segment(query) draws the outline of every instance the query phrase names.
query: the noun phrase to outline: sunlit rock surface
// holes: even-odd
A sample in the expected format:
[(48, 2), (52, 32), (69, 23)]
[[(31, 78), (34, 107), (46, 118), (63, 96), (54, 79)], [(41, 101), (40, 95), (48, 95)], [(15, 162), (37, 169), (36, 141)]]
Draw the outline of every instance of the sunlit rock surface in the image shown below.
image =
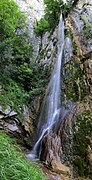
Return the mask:
[(72, 32), (74, 39), (78, 48), (77, 51), (77, 55), (80, 56), (85, 56), (85, 54), (90, 53), (88, 52), (92, 51), (92, 2), (87, 0), (81, 1), (83, 0), (79, 0), (79, 1), (76, 6), (70, 13), (66, 21), (66, 26), (70, 28)]
[(40, 38), (36, 37), (34, 31), (34, 25), (36, 21), (36, 20), (40, 20), (44, 13), (44, 5), (43, 0), (38, 0), (40, 1), (36, 0), (15, 0), (15, 1), (18, 5), (20, 9), (20, 11), (24, 13), (27, 17), (27, 24), (30, 37), (30, 41), (31, 41), (33, 45), (33, 50), (34, 48), (33, 52), (34, 56), (38, 55), (40, 43), (40, 40), (41, 42)]

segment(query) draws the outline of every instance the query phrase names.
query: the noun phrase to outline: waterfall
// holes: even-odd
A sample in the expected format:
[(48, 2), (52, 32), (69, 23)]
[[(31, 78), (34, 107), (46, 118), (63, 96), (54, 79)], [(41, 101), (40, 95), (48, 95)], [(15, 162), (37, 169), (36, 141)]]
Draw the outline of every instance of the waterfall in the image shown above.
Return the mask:
[[(40, 115), (37, 133), (37, 137), (36, 142), (33, 148), (33, 153), (36, 157), (38, 155), (39, 157), (40, 152), (41, 142), (45, 134), (50, 133), (52, 131), (55, 124), (59, 117), (60, 111), (60, 90), (61, 72), (62, 62), (62, 58), (64, 43), (64, 23), (63, 18), (61, 13), (59, 25), (58, 38), (59, 45), (58, 50), (58, 54), (57, 61), (54, 68), (48, 87), (43, 103), (42, 108), (41, 115)], [(27, 155), (31, 158), (33, 155), (31, 154)]]

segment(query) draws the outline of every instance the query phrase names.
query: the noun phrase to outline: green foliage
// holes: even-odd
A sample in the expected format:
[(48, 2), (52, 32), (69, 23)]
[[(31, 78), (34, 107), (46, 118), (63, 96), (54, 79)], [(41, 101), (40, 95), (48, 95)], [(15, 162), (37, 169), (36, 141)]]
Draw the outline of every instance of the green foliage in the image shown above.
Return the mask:
[(18, 7), (14, 1), (12, 0), (0, 0), (0, 33), (1, 39), (4, 39), (6, 37), (13, 36), (15, 34), (16, 28), (20, 28), (19, 29), (24, 26), (25, 22), (24, 18), (24, 14), (22, 18), (22, 14), (19, 10)]
[(2, 73), (4, 69), (4, 73), (5, 73), (5, 69), (11, 65), (14, 64), (19, 66), (21, 64), (26, 61), (28, 64), (29, 60), (29, 59), (32, 54), (32, 45), (28, 43), (26, 39), (27, 39), (28, 35), (27, 36), (26, 24), (25, 22), (26, 18), (24, 14), (20, 12), (18, 7), (14, 1), (12, 0), (1, 0), (0, 3), (0, 72)]
[[(1, 32), (0, 47), (1, 52), (0, 55), (0, 80), (3, 91), (3, 96), (1, 99), (3, 98), (7, 100), (2, 102), (8, 104), (14, 108), (13, 103), (17, 108), (17, 105), (23, 106), (24, 100), (23, 96), (29, 92), (30, 96), (32, 99), (32, 95), (36, 95), (42, 92), (46, 84), (45, 80), (45, 75), (49, 78), (49, 74), (47, 69), (44, 70), (42, 67), (38, 67), (38, 64), (34, 63), (34, 64), (30, 63), (30, 58), (32, 54), (32, 46), (28, 41), (28, 36), (26, 28), (26, 24), (25, 22), (26, 18), (23, 13), (20, 12), (18, 7), (14, 1), (12, 0), (2, 0), (4, 1), (0, 1), (0, 27), (1, 29), (0, 34)], [(18, 101), (17, 94), (21, 94)], [(19, 102), (16, 105), (15, 99)], [(18, 87), (20, 90), (20, 92), (17, 92)], [(17, 91), (16, 95), (15, 92), (13, 88)], [(5, 85), (3, 88), (3, 84)], [(11, 89), (10, 91), (9, 93), (9, 89)], [(13, 85), (10, 84), (14, 83), (13, 84)], [(12, 91), (12, 96), (11, 94)]]
[(34, 27), (34, 31), (37, 35), (41, 36), (48, 30), (49, 26), (49, 24), (47, 20), (43, 18), (41, 18), (40, 21), (36, 21), (36, 25)]
[(8, 105), (9, 105), (19, 113), (19, 114), (21, 118), (22, 113), (22, 109), (23, 105), (28, 97), (28, 95), (26, 91), (25, 91), (28, 87), (26, 88), (25, 82), (28, 82), (32, 73), (32, 71), (30, 67), (30, 58), (32, 55), (32, 46), (30, 42), (29, 44), (28, 38), (28, 34), (26, 26), (26, 19), (25, 15), (21, 12), (20, 11), (17, 4), (12, 0), (0, 0), (0, 86), (1, 84), (0, 104), (4, 107)]
[(8, 81), (6, 77), (4, 84), (1, 85), (0, 96), (0, 103), (4, 109), (5, 109), (7, 105), (9, 106), (16, 111), (17, 111), (18, 115), (21, 121), (23, 118), (23, 114), (22, 116), (23, 110), (23, 106), (26, 102), (27, 97), (28, 99), (28, 94), (23, 90), (24, 89), (20, 87), (20, 85), (13, 81), (9, 79)]
[(41, 18), (41, 20), (36, 22), (36, 24), (34, 28), (35, 31), (38, 36), (41, 36), (47, 31), (53, 30), (56, 26), (59, 20), (60, 13), (61, 11), (61, 6), (60, 8), (61, 3), (59, 1), (55, 0), (49, 1), (51, 0), (44, 0), (45, 6), (46, 6), (45, 10), (45, 14), (43, 18)]
[(89, 111), (84, 111), (82, 114), (77, 117), (76, 124), (76, 128), (74, 134), (74, 143), (73, 147), (74, 153), (74, 168), (79, 175), (82, 176), (86, 176), (88, 175), (87, 160), (87, 153), (88, 141), (88, 137), (89, 139), (92, 135), (92, 113)]
[(0, 132), (0, 180), (45, 180), (45, 177), (43, 173), (34, 165), (31, 162), (24, 159), (23, 155), (21, 151), (18, 147), (18, 146), (12, 144), (15, 144), (15, 142), (16, 141), (12, 140), (2, 132)]
[[(16, 72), (12, 73), (12, 79), (4, 74), (5, 75), (0, 76), (0, 85), (1, 83), (0, 90), (0, 106), (1, 104), (3, 108), (7, 108), (6, 107), (8, 104), (13, 110), (17, 111), (19, 119), (22, 121), (23, 119), (23, 105), (25, 104), (31, 108), (32, 110), (32, 100), (34, 100), (34, 98), (40, 94), (44, 94), (46, 85), (48, 83), (50, 75), (50, 71), (48, 67), (45, 67), (43, 70), (43, 67), (38, 67), (38, 64), (31, 64), (31, 69), (29, 68), (27, 63), (24, 63), (24, 64), (18, 67), (14, 67), (17, 68)], [(15, 75), (16, 73), (16, 77)], [(9, 72), (8, 73), (9, 75)], [(13, 79), (15, 80), (12, 80)]]
[(30, 99), (33, 100), (35, 96), (40, 94), (44, 94), (47, 83), (48, 84), (50, 76), (50, 67), (47, 67), (47, 66), (44, 68), (40, 66), (37, 66), (37, 64), (32, 64), (34, 65), (31, 65), (33, 73), (32, 74), (30, 79), (30, 83), (29, 88), (30, 86), (29, 93)]
[(73, 33), (70, 27), (69, 29), (69, 33), (68, 36), (69, 34), (72, 41), (73, 53), (75, 56), (77, 53), (77, 46), (74, 40)]
[(61, 11), (66, 18), (67, 15), (70, 11), (73, 5), (74, 7), (78, 1), (78, 0), (75, 3), (75, 0), (72, 4), (72, 2), (68, 2), (68, 4), (65, 3), (65, 5), (62, 0), (56, 1), (58, 0), (44, 0), (45, 8), (45, 13), (43, 18), (41, 18), (41, 20), (36, 22), (36, 24), (34, 28), (35, 31), (38, 36), (42, 36), (46, 31), (51, 31), (51, 30), (53, 31), (58, 23), (59, 22), (59, 18)]
[(59, 19), (60, 14), (61, 10), (60, 5), (61, 3), (59, 1), (55, 0), (49, 1), (51, 0), (44, 0), (45, 6), (46, 4), (45, 15), (45, 19), (49, 21), (49, 25), (51, 29), (52, 28), (53, 29), (56, 25)]

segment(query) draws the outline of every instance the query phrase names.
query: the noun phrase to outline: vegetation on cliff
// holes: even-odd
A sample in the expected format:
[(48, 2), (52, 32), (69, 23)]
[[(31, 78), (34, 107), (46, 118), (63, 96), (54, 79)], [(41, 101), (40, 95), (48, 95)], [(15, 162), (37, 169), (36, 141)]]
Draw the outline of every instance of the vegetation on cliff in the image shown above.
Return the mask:
[(53, 1), (48, 0), (44, 0), (44, 3), (46, 7), (45, 9), (45, 13), (43, 18), (41, 18), (41, 20), (36, 22), (36, 24), (34, 28), (35, 32), (38, 36), (42, 36), (46, 31), (50, 31), (50, 30), (55, 28), (59, 20), (60, 13), (61, 11), (60, 2), (56, 0), (51, 0)]
[(49, 78), (49, 72), (47, 68), (44, 69), (37, 64), (33, 61), (34, 60), (30, 61), (30, 57), (32, 57), (32, 53), (33, 49), (32, 44), (29, 39), (28, 31), (26, 21), (26, 16), (21, 12), (16, 4), (13, 0), (1, 0), (0, 3), (0, 95), (1, 93), (0, 100), (0, 104), (5, 108), (8, 104), (11, 108), (16, 110), (20, 116), (20, 119), (22, 119), (23, 107), (23, 103), (31, 107), (30, 102), (34, 97), (35, 96), (44, 91), (44, 88), (46, 84), (48, 78), (45, 80), (45, 76), (46, 74)]
[(74, 166), (74, 171), (80, 175), (80, 176), (85, 177), (85, 176), (88, 177), (88, 176), (92, 177), (92, 173), (90, 167), (88, 155), (88, 147), (90, 146), (90, 142), (92, 135), (92, 113), (88, 110), (87, 110), (82, 113), (82, 114), (77, 117), (75, 129), (74, 134), (74, 144), (73, 148), (74, 152), (74, 162), (73, 160)]
[(44, 0), (45, 8), (44, 18), (43, 16), (40, 20), (41, 21), (36, 21), (36, 25), (34, 26), (34, 30), (37, 35), (42, 37), (44, 33), (46, 33), (48, 31), (53, 31), (58, 24), (60, 15), (62, 12), (65, 17), (66, 17), (68, 13), (69, 13), (73, 6), (75, 6), (78, 1), (79, 0), (77, 0), (73, 2), (69, 1), (68, 3), (64, 3), (63, 0), (58, 0), (60, 1), (54, 0)]
[(1, 105), (9, 105), (12, 107), (16, 106), (18, 110), (19, 110), (24, 102), (24, 96), (26, 96), (26, 92), (24, 92), (24, 86), (26, 86), (22, 80), (20, 83), (21, 75), (25, 80), (25, 76), (24, 78), (23, 75), (26, 74), (26, 79), (32, 74), (32, 71), (30, 67), (30, 57), (32, 54), (32, 46), (27, 40), (28, 36), (26, 26), (26, 18), (24, 14), (20, 12), (18, 7), (14, 1), (12, 0), (1, 0), (0, 3), (0, 94), (1, 92), (0, 101)]

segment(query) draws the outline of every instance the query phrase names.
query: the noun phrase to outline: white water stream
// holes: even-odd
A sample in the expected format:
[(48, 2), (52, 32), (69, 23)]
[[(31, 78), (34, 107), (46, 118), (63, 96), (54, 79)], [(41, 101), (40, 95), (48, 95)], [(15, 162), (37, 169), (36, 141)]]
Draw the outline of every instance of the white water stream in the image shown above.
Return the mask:
[(40, 152), (41, 142), (45, 134), (50, 133), (53, 129), (54, 124), (55, 126), (56, 121), (58, 121), (60, 113), (60, 89), (61, 73), (62, 61), (62, 57), (64, 45), (64, 23), (63, 18), (61, 13), (60, 19), (59, 26), (58, 38), (59, 42), (58, 54), (57, 61), (54, 68), (51, 78), (43, 103), (41, 114), (39, 120), (38, 128), (37, 133), (37, 137), (36, 142), (33, 148), (33, 150), (31, 154), (27, 155), (27, 157), (32, 158), (36, 157), (38, 155), (39, 158)]

